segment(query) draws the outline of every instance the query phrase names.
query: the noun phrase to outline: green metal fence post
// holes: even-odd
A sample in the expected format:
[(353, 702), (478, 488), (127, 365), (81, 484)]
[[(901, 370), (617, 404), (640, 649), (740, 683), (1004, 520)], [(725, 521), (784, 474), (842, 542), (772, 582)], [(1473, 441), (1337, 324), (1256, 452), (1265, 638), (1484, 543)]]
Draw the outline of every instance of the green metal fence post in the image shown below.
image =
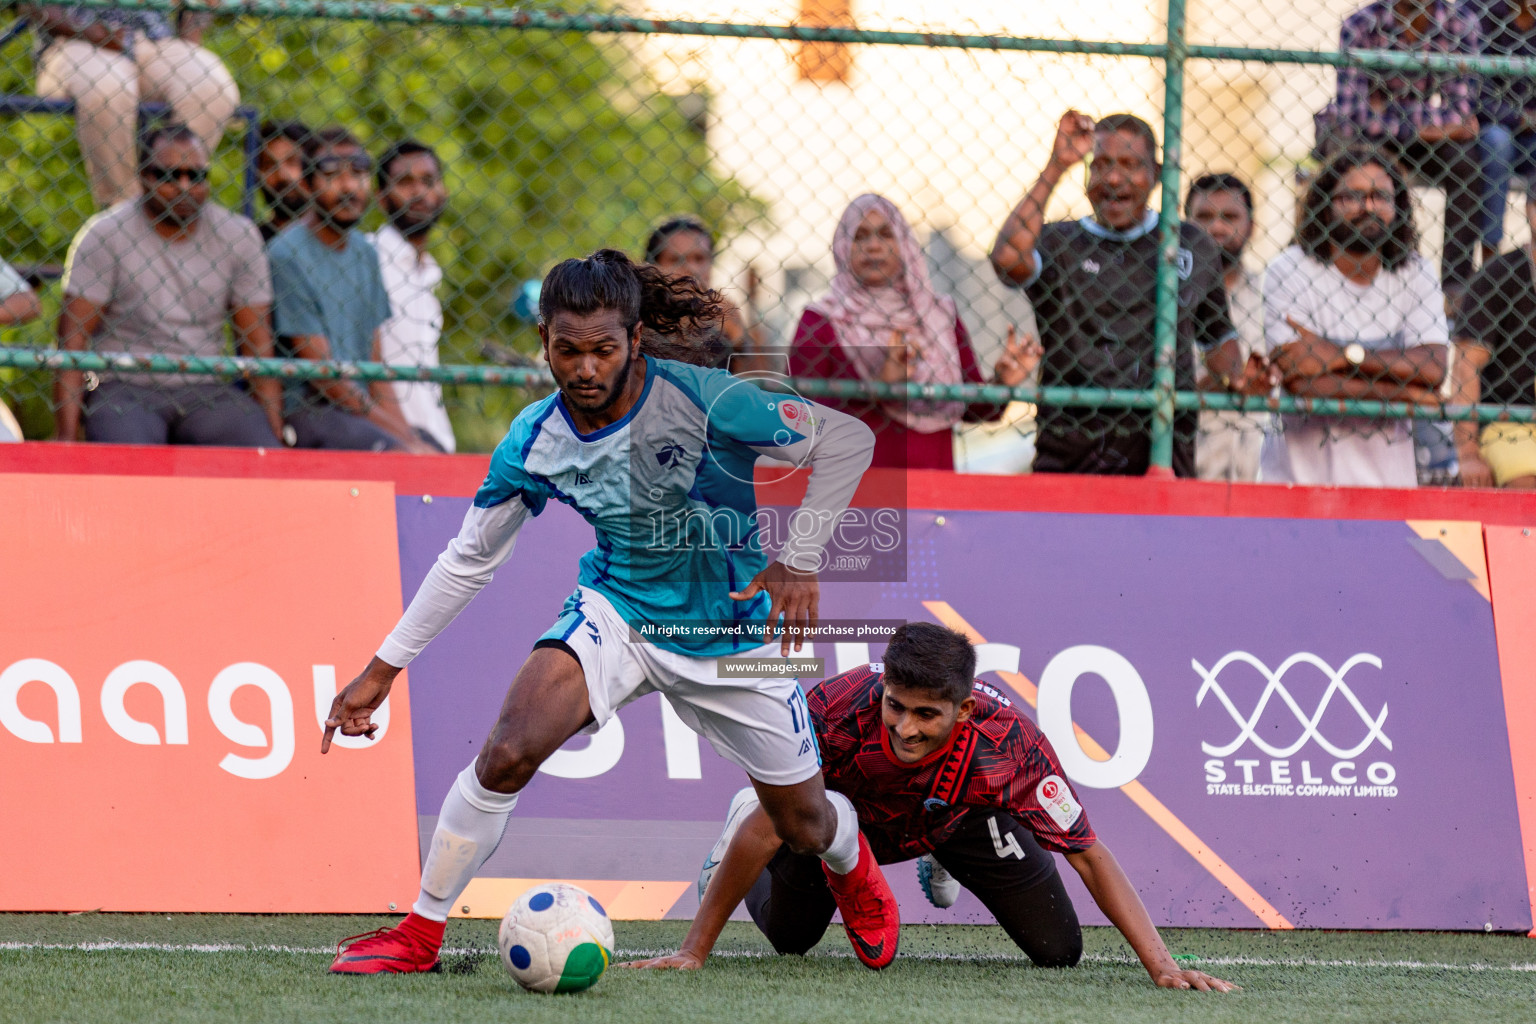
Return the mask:
[(1155, 358), (1153, 385), (1155, 399), (1151, 428), (1150, 474), (1171, 475), (1173, 454), (1177, 349), (1178, 287), (1177, 254), (1179, 246), (1179, 204), (1181, 181), (1182, 131), (1185, 63), (1187, 55), (1186, 30), (1186, 0), (1168, 0), (1167, 14), (1163, 132), (1163, 160), (1161, 172), (1161, 205), (1154, 342)]

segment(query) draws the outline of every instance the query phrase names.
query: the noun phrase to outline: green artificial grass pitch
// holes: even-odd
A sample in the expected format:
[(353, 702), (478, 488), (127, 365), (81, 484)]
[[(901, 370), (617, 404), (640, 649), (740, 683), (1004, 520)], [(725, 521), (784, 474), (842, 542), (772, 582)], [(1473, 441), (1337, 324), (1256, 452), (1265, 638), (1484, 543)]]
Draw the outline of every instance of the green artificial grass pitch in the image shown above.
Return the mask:
[[(518, 989), (496, 959), (494, 921), (450, 921), (442, 972), (426, 975), (355, 978), (328, 975), (329, 952), (339, 938), (393, 922), (393, 917), (84, 914), (0, 914), (0, 1022), (324, 1022), (500, 1024), (505, 1021), (746, 1024), (750, 1022), (969, 1022), (1129, 1024), (1152, 1021), (1317, 1024), (1331, 1022), (1536, 1023), (1536, 942), (1519, 935), (1165, 930), (1170, 948), (1182, 964), (1240, 983), (1244, 991), (1227, 995), (1157, 990), (1113, 929), (1087, 929), (1084, 963), (1067, 971), (1034, 969), (996, 927), (908, 926), (895, 965), (876, 975), (856, 963), (838, 927), (807, 958), (775, 957), (751, 925), (732, 924), (703, 972), (639, 972), (610, 968), (591, 991), (570, 995), (533, 996)], [(687, 928), (680, 922), (615, 922), (619, 959), (674, 950)]]

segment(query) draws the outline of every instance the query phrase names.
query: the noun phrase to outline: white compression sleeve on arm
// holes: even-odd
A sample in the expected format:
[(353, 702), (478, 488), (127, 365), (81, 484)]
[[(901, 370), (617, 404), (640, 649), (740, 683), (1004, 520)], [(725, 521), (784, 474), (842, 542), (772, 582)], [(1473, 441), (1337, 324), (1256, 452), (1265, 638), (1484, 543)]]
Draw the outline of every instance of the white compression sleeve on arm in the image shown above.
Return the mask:
[(495, 571), (510, 559), (518, 532), (528, 516), (528, 508), (516, 497), (490, 508), (470, 507), (458, 535), (449, 543), (423, 581), (408, 609), (376, 653), (378, 658), (390, 665), (403, 668), (438, 636), (493, 577)]
[(799, 571), (814, 572), (820, 568), (821, 554), (853, 496), (864, 473), (871, 465), (875, 440), (873, 431), (859, 419), (821, 405), (811, 405), (817, 428), (812, 437), (784, 447), (754, 447), (760, 454), (774, 459), (812, 468), (804, 499), (790, 519), (788, 536), (778, 560)]

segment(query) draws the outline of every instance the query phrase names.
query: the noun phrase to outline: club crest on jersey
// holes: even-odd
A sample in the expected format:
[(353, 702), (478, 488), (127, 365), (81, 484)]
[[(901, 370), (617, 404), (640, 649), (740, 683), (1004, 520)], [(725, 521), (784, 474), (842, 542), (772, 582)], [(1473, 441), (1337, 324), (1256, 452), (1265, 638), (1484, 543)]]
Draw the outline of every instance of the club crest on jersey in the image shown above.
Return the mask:
[(1175, 268), (1180, 279), (1187, 280), (1192, 274), (1194, 267), (1194, 259), (1191, 250), (1184, 248), (1178, 248), (1175, 257)]
[(673, 443), (665, 445), (654, 454), (658, 463), (661, 467), (669, 467), (682, 464), (688, 454), (685, 448), (679, 444)]
[(1041, 806), (1058, 826), (1064, 830), (1069, 830), (1081, 815), (1082, 810), (1064, 779), (1057, 775), (1051, 774), (1041, 780), (1036, 789), (1036, 796)]

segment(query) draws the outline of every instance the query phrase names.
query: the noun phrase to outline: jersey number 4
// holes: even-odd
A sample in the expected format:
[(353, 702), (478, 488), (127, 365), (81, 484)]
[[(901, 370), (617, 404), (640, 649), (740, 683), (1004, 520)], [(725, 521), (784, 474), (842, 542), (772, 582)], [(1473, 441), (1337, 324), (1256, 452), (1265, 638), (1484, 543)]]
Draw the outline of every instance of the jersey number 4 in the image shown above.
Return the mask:
[(1001, 860), (1013, 856), (1021, 860), (1025, 860), (1025, 853), (1014, 835), (1010, 832), (1005, 836), (1000, 832), (996, 817), (990, 817), (988, 821), (988, 826), (994, 846), (995, 853)]

